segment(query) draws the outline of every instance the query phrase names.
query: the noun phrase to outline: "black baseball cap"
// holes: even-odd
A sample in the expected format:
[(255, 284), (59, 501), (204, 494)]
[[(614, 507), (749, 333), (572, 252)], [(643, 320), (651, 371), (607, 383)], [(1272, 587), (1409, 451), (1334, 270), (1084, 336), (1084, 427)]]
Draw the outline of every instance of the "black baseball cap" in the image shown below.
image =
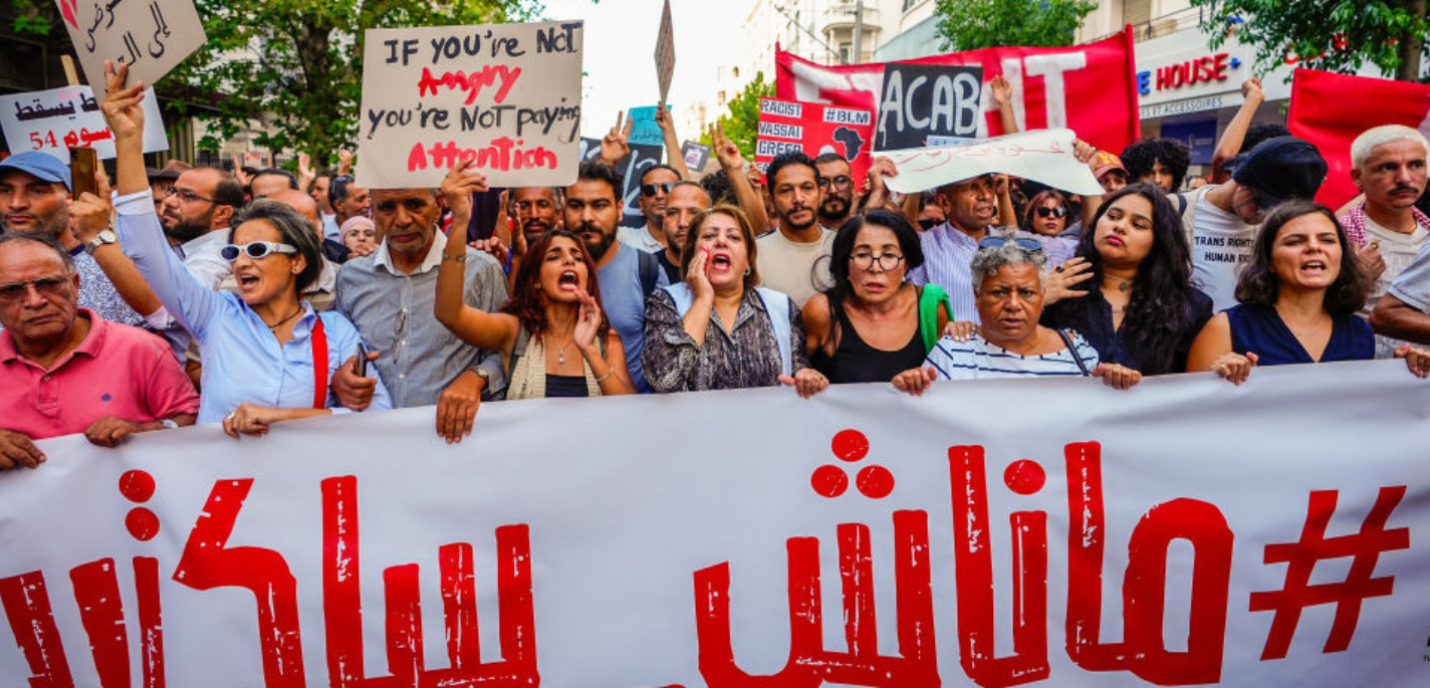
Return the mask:
[(1313, 199), (1326, 177), (1328, 166), (1318, 149), (1308, 141), (1292, 136), (1282, 136), (1265, 140), (1251, 150), (1232, 159), (1227, 165), (1237, 183), (1260, 192), (1262, 199), (1259, 206), (1266, 210), (1290, 198)]

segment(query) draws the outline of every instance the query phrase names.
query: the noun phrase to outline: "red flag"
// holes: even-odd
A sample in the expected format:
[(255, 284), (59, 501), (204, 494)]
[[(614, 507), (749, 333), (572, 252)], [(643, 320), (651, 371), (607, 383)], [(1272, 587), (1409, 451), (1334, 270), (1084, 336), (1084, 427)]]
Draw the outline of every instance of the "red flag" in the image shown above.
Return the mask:
[(1366, 130), (1378, 125), (1399, 124), (1413, 127), (1430, 136), (1430, 85), (1325, 72), (1301, 68), (1295, 71), (1287, 125), (1293, 135), (1306, 139), (1318, 148), (1328, 164), (1328, 175), (1315, 199), (1335, 209), (1359, 194), (1350, 177), (1350, 149), (1354, 139)]
[[(1116, 152), (1140, 137), (1140, 132), (1132, 33), (1130, 25), (1123, 33), (1095, 43), (1065, 48), (1001, 47), (947, 54), (904, 61), (913, 64), (956, 65), (982, 65), (985, 79), (985, 121), (989, 135), (1003, 134), (998, 114), (986, 92), (986, 82), (1001, 73), (1014, 85), (1015, 108), (1025, 129), (1067, 127), (1097, 147)], [(776, 97), (782, 100), (832, 104), (877, 111), (885, 63), (825, 67), (777, 49)]]

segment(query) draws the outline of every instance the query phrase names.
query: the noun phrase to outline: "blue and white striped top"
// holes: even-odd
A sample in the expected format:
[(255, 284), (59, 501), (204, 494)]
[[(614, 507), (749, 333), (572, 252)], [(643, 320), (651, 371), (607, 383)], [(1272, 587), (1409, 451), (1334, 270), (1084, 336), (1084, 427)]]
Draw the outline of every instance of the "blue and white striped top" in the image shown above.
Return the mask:
[[(967, 342), (958, 342), (947, 336), (939, 340), (924, 362), (935, 368), (941, 380), (959, 380), (1013, 378), (1036, 376), (1079, 376), (1083, 374), (1070, 350), (1066, 348), (1058, 352), (1035, 356), (1026, 356), (1014, 353), (993, 344), (976, 334)], [(1070, 332), (1073, 348), (1089, 372), (1100, 362), (1096, 350), (1079, 335)]]

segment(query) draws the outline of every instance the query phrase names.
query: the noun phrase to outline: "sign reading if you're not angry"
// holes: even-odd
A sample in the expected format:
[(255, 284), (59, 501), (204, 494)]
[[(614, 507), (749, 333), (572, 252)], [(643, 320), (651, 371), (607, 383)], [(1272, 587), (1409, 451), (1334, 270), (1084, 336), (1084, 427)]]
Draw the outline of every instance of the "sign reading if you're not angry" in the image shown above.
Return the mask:
[(493, 186), (560, 186), (574, 182), (579, 162), (583, 25), (580, 21), (476, 26), (428, 27), (368, 30), (365, 35), (363, 90), (361, 102), (357, 181), (368, 188), (436, 187), (455, 164), (470, 158)]

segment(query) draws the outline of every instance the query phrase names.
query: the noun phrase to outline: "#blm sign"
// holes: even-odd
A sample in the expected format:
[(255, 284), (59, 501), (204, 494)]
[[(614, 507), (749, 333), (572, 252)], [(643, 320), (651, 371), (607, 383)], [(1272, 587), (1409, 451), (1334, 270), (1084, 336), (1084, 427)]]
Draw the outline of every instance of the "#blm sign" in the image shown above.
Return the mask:
[(776, 156), (787, 151), (801, 150), (813, 158), (825, 153), (836, 153), (845, 159), (851, 167), (851, 176), (857, 187), (862, 185), (871, 161), (870, 151), (874, 132), (874, 116), (869, 110), (762, 98), (755, 159), (762, 171)]
[(882, 97), (879, 107), (875, 149), (881, 151), (941, 144), (977, 138), (981, 118), (982, 68), (978, 66), (955, 66), (888, 63), (885, 68)]
[(580, 21), (476, 26), (424, 27), (368, 30), (365, 35), (363, 86), (361, 102), (357, 180), (367, 188), (436, 187), (456, 163), (470, 158), (493, 186), (563, 186), (575, 181), (579, 159), (583, 25)]
[(128, 84), (141, 82), (151, 85), (170, 71), (186, 57), (205, 43), (206, 35), (192, 0), (169, 0), (90, 2), (75, 0), (56, 0), (86, 78), (101, 99), (106, 91), (103, 67), (105, 59), (129, 67)]
[(661, 23), (658, 35), (654, 56), (660, 91), (660, 102), (663, 106), (667, 99), (673, 75), (675, 60), (673, 32), (673, 25), (669, 0), (665, 0)]
[[(68, 148), (89, 147), (94, 149), (101, 160), (115, 158), (113, 138), (90, 86), (75, 86), (42, 91), (0, 96), (0, 124), (11, 152), (42, 151), (69, 163)], [(145, 153), (169, 150), (155, 93), (149, 87), (142, 102), (145, 113), (144, 148)]]

